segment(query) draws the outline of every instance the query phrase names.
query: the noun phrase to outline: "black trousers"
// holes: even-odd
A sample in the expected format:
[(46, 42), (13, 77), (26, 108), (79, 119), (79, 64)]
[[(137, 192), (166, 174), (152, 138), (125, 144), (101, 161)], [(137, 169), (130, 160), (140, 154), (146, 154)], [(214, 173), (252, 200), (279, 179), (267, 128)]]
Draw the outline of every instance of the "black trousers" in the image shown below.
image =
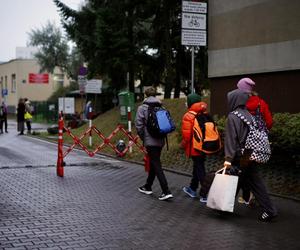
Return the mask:
[(3, 133), (3, 126), (4, 120), (0, 119), (0, 133)]
[(30, 133), (31, 131), (31, 121), (30, 120), (26, 120), (27, 131)]
[(249, 162), (246, 166), (240, 166), (241, 172), (238, 185), (238, 190), (241, 188), (247, 192), (247, 191), (251, 191), (254, 195), (259, 204), (263, 211), (268, 213), (272, 215), (277, 215), (277, 210), (273, 204), (268, 194), (267, 189), (262, 179), (259, 174), (259, 167), (257, 163), (253, 162)]
[(203, 182), (205, 178), (205, 168), (204, 164), (205, 160), (205, 156), (203, 155), (199, 156), (192, 156), (193, 164), (193, 168), (192, 177), (190, 185), (190, 188), (194, 191), (196, 191), (197, 190), (199, 186), (199, 182), (200, 182), (202, 187), (203, 183)]
[(4, 125), (5, 132), (9, 131), (6, 129), (8, 129), (7, 126), (8, 126), (7, 123), (7, 115), (4, 115), (3, 118), (1, 126), (1, 131), (3, 131), (3, 123)]
[(147, 180), (146, 181), (146, 186), (147, 188), (151, 188), (153, 184), (155, 177), (157, 177), (161, 187), (163, 193), (165, 193), (165, 194), (169, 192), (168, 184), (162, 168), (161, 162), (160, 158), (162, 149), (161, 147), (151, 146), (147, 146), (146, 148), (149, 156), (150, 162), (150, 169)]

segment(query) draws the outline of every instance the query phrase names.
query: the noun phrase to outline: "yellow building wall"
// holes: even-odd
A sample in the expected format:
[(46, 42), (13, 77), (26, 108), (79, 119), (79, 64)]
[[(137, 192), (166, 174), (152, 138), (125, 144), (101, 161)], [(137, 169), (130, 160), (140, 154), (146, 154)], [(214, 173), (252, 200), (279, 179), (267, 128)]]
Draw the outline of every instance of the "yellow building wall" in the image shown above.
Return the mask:
[[(54, 75), (49, 73), (49, 79), (48, 83), (29, 83), (29, 73), (40, 74), (40, 68), (36, 60), (32, 59), (17, 59), (4, 63), (0, 64), (0, 89), (8, 88), (8, 95), (4, 97), (0, 94), (0, 101), (5, 101), (8, 106), (17, 106), (19, 98), (27, 98), (32, 101), (46, 101), (51, 95), (61, 84), (54, 79), (57, 78), (57, 74), (63, 74), (57, 67), (54, 71)], [(63, 85), (66, 86), (70, 84), (69, 80), (64, 75)], [(13, 85), (12, 81), (13, 81), (12, 75), (15, 75), (15, 92)], [(46, 71), (41, 73), (47, 73)]]

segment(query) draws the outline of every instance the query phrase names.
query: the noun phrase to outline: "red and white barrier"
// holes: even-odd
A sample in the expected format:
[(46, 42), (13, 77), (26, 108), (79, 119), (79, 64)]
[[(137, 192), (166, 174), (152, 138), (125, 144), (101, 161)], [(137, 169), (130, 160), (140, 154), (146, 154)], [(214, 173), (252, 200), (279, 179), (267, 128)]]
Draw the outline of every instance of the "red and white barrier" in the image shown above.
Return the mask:
[(58, 151), (57, 168), (57, 175), (61, 177), (63, 177), (64, 173), (63, 152), (63, 135), (64, 123), (62, 111), (59, 115), (58, 128)]
[[(144, 146), (138, 141), (139, 137), (137, 135), (133, 137), (131, 130), (131, 117), (130, 108), (128, 114), (130, 116), (128, 120), (130, 122), (128, 125), (128, 132), (122, 125), (118, 125), (107, 138), (94, 126), (90, 124), (86, 131), (78, 137), (73, 134), (70, 129), (64, 126), (63, 116), (64, 115), (60, 114), (58, 125), (59, 125), (58, 146), (57, 174), (58, 176), (63, 177), (64, 173), (64, 165), (63, 158), (67, 156), (77, 145), (81, 147), (91, 158), (97, 153), (101, 151), (105, 146), (109, 146), (115, 151), (118, 156), (123, 157), (128, 151), (132, 151), (132, 146), (135, 145), (140, 151), (144, 153), (144, 158), (145, 170), (149, 171), (150, 166), (149, 159), (147, 152)], [(81, 141), (87, 136), (91, 137), (92, 131), (99, 136), (99, 137), (103, 142), (99, 145), (93, 151), (89, 151), (87, 147)], [(121, 153), (117, 148), (111, 141), (114, 136), (120, 132), (125, 136), (128, 137), (129, 143)], [(63, 134), (64, 132), (68, 135), (73, 139), (73, 144), (63, 153)]]

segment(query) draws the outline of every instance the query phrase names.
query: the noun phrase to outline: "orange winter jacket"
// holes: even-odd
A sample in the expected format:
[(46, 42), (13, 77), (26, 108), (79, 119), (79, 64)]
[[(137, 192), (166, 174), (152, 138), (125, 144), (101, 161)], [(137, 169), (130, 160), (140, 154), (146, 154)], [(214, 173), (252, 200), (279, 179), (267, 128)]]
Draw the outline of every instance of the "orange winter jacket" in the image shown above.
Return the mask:
[(185, 151), (186, 156), (190, 157), (191, 156), (198, 156), (204, 153), (197, 151), (192, 147), (192, 143), (193, 129), (194, 121), (196, 114), (203, 112), (206, 112), (207, 106), (208, 105), (204, 102), (199, 102), (193, 104), (184, 115), (182, 119), (182, 128), (181, 126), (182, 134), (182, 142), (181, 144)]

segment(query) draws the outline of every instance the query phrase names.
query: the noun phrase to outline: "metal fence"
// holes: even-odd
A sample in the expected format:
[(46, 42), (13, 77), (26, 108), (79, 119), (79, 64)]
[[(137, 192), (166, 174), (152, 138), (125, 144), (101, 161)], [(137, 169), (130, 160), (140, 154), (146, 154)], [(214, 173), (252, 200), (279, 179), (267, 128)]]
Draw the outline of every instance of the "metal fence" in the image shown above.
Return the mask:
[(42, 122), (53, 123), (57, 123), (58, 119), (58, 104), (56, 103), (45, 101), (43, 102), (32, 102), (32, 105), (34, 109), (33, 121), (36, 122)]

